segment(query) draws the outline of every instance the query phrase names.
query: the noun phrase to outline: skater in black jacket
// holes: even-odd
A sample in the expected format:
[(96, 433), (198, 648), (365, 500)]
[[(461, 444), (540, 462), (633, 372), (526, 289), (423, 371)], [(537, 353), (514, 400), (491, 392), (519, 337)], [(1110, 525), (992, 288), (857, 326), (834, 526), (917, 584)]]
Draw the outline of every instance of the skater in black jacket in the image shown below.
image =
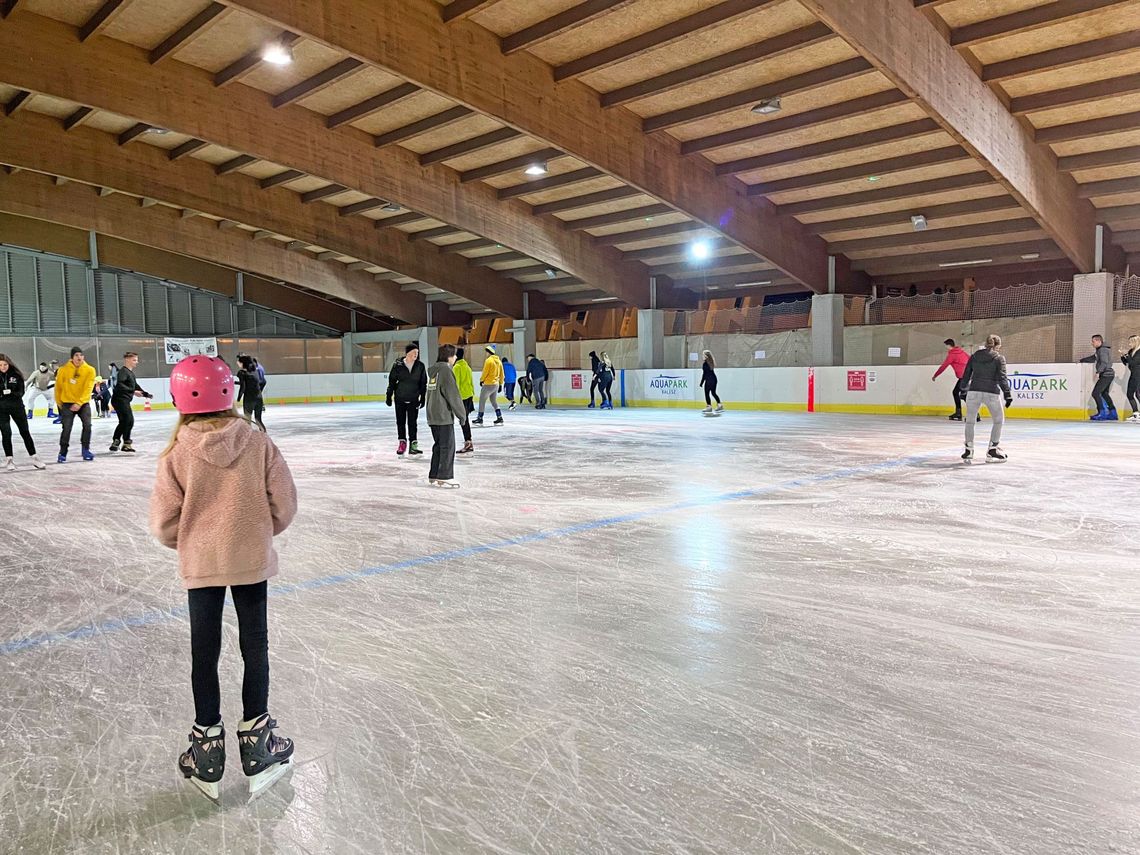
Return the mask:
[(716, 400), (717, 404), (715, 412), (723, 412), (724, 408), (716, 390), (718, 381), (715, 371), (715, 360), (710, 350), (703, 351), (704, 359), (702, 366), (702, 377), (700, 385), (704, 388), (706, 403), (706, 407), (702, 412), (707, 413), (713, 413), (712, 399)]
[(123, 358), (123, 366), (118, 368), (115, 373), (115, 383), (111, 393), (111, 399), (118, 421), (109, 451), (114, 452), (121, 450), (125, 453), (135, 453), (131, 436), (135, 420), (131, 404), (135, 397), (151, 398), (154, 396), (140, 387), (134, 373), (140, 358), (136, 352), (126, 352)]
[(1092, 355), (1079, 360), (1082, 363), (1094, 363), (1097, 376), (1097, 380), (1090, 395), (1099, 411), (1089, 420), (1104, 421), (1118, 421), (1117, 411), (1109, 393), (1115, 377), (1111, 349), (1101, 335), (1093, 335), (1091, 340), (1094, 351)]
[(14, 421), (34, 468), (41, 470), (46, 466), (38, 459), (34, 442), (30, 432), (23, 399), (25, 392), (25, 379), (19, 368), (4, 354), (0, 354), (0, 436), (2, 440), (5, 459), (5, 468), (9, 471), (16, 471), (13, 455), (12, 434), (9, 422)]
[(423, 454), (418, 445), (418, 411), (425, 403), (428, 381), (428, 373), (423, 363), (419, 361), (419, 348), (417, 343), (409, 343), (405, 349), (405, 357), (394, 364), (390, 372), (385, 404), (392, 406), (395, 400), (399, 444), (397, 454), (401, 456), (407, 451), (412, 455)]

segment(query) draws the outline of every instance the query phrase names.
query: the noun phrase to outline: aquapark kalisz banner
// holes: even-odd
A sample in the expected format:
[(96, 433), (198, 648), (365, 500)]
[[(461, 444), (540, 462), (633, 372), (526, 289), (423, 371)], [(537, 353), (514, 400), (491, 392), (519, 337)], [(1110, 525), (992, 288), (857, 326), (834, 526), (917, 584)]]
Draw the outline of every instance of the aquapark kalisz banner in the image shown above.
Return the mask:
[(201, 356), (218, 357), (218, 346), (216, 338), (176, 338), (166, 337), (165, 342), (165, 360), (168, 365), (176, 364), (188, 356)]

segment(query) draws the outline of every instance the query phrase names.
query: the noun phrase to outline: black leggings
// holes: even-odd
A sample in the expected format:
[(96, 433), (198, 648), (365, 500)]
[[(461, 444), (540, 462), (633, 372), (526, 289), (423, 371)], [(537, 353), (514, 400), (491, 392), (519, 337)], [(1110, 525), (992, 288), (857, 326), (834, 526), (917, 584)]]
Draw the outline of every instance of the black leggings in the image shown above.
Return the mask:
[(18, 431), (24, 443), (27, 453), (31, 456), (36, 456), (36, 449), (29, 429), (27, 415), (23, 408), (22, 402), (18, 402), (18, 409), (13, 410), (7, 409), (0, 409), (0, 436), (2, 442), (4, 457), (13, 457), (12, 431), (9, 419), (15, 422)]
[(958, 377), (952, 390), (952, 395), (956, 415), (961, 415), (962, 409), (962, 405), (965, 399), (965, 395), (962, 390), (962, 379)]
[[(465, 398), (463, 402), (468, 417), (464, 421), (461, 427), (463, 437), (465, 442), (472, 442), (472, 430), (470, 422), (470, 416), (474, 411), (474, 405), (473, 398)], [(436, 432), (433, 429), (433, 438)]]
[(717, 381), (713, 380), (704, 385), (706, 405), (711, 407), (712, 399), (715, 399), (718, 404), (721, 404), (721, 400), (717, 394), (716, 390), (717, 386)]
[(1140, 412), (1140, 365), (1137, 370), (1130, 372), (1127, 388), (1127, 395), (1130, 406), (1133, 412)]
[(407, 403), (396, 400), (395, 403), (398, 439), (416, 442), (418, 438), (418, 407), (416, 403)]
[(602, 403), (608, 403), (612, 404), (612, 397), (611, 390), (614, 376), (607, 374), (602, 376), (599, 382), (599, 390)]
[(590, 387), (590, 399), (591, 403), (595, 403), (595, 393), (599, 386), (599, 380), (596, 374), (593, 377)]
[(135, 421), (133, 410), (131, 406), (131, 398), (115, 398), (113, 402), (118, 421), (113, 438), (116, 443), (121, 440), (127, 443), (131, 443), (131, 435)]
[[(222, 617), (226, 586), (189, 589), (188, 594), (192, 659), (192, 682), (197, 724), (204, 727), (216, 725), (221, 721), (218, 669), (222, 640)], [(266, 608), (267, 583), (263, 581), (255, 584), (230, 587), (238, 619), (240, 649), (245, 665), (242, 694), (245, 720), (251, 720), (268, 711), (269, 671), (267, 622)]]
[(1103, 374), (1099, 376), (1091, 394), (1094, 402), (1100, 410), (1106, 409), (1110, 411), (1115, 411), (1115, 406), (1109, 394), (1109, 391), (1115, 378), (1113, 373), (1105, 375)]
[(247, 398), (243, 398), (243, 413), (248, 418), (252, 417), (263, 430), (265, 429), (263, 419), (264, 403), (261, 397), (253, 399)]

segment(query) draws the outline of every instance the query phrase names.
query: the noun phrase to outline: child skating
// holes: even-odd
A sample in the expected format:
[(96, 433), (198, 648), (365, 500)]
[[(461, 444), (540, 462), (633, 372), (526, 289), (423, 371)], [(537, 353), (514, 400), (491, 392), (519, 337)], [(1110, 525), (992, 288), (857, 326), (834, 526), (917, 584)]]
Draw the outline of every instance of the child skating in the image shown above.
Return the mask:
[(169, 379), (171, 396), (179, 415), (172, 440), (160, 458), (150, 509), (150, 530), (162, 544), (178, 551), (180, 577), (188, 596), (195, 718), (188, 748), (177, 760), (180, 773), (211, 799), (217, 801), (226, 761), (225, 728), (221, 718), (218, 666), (222, 637), (222, 617), (227, 586), (231, 593), (237, 615), (244, 674), (242, 693), (244, 718), (237, 727), (237, 745), (252, 798), (285, 773), (295, 745), (274, 732), (277, 725), (268, 712), (269, 668), (266, 607), (267, 581), (279, 568), (272, 540), (289, 526), (297, 510), (296, 491), (290, 470), (272, 440), (236, 413), (234, 378), (223, 359), (194, 355), (179, 362)]

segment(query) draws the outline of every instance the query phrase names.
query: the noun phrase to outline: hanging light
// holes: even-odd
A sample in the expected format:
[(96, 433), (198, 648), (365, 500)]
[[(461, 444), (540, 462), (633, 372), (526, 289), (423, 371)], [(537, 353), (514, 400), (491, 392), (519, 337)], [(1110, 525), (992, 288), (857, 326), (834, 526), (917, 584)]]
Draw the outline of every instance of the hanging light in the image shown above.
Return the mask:
[(291, 64), (294, 58), (292, 46), (283, 44), (280, 42), (272, 42), (266, 46), (262, 53), (262, 59), (269, 64), (280, 66), (285, 66)]
[(546, 163), (542, 162), (536, 162), (527, 167), (524, 174), (531, 176), (542, 176), (548, 174), (548, 167)]
[(689, 245), (689, 257), (695, 261), (704, 261), (710, 259), (712, 252), (712, 248), (710, 243), (706, 240), (698, 240)]

